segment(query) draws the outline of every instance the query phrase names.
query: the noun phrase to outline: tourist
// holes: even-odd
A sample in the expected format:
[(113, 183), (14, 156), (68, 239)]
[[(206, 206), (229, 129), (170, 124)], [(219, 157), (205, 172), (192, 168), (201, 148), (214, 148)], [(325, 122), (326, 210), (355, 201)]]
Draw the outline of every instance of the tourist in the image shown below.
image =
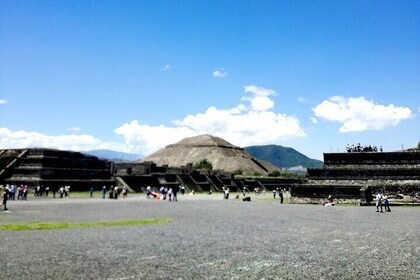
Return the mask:
[(107, 190), (106, 191), (106, 186), (103, 186), (102, 191), (101, 189), (102, 198), (105, 199)]
[[(379, 192), (377, 192), (376, 199), (376, 207), (377, 211), (376, 212), (383, 212), (382, 203), (383, 198), (381, 193)], [(379, 210), (380, 208), (380, 211)]]
[(67, 198), (69, 198), (70, 185), (66, 186), (65, 185), (64, 191), (66, 199)]
[(389, 206), (389, 203), (388, 196), (385, 194), (383, 198), (384, 202), (385, 213), (386, 212), (391, 212), (391, 210)]
[(120, 193), (120, 188), (117, 186), (115, 186), (114, 189), (114, 199), (118, 199), (118, 197)]
[(22, 200), (25, 200), (26, 202), (28, 193), (29, 192), (27, 186), (25, 185), (23, 192), (23, 196)]
[(64, 186), (61, 186), (59, 190), (60, 199), (61, 198), (63, 198), (65, 190)]
[(23, 192), (24, 188), (22, 184), (18, 189), (18, 194), (17, 198), (18, 200), (21, 199), (23, 200)]
[(90, 196), (92, 199), (93, 195), (94, 189), (92, 185), (90, 188)]
[(176, 202), (177, 202), (177, 189), (175, 186), (172, 190), (172, 200)]
[(7, 206), (7, 202), (9, 194), (9, 189), (7, 185), (6, 188), (3, 189), (2, 185), (0, 191), (2, 194), (2, 205), (1, 203), (0, 207), (2, 206), (4, 207), (4, 211), (7, 211), (8, 210)]
[(169, 201), (172, 201), (172, 196), (173, 192), (172, 188), (169, 188), (168, 192), (167, 193)]
[(283, 195), (283, 191), (280, 187), (279, 189), (279, 193), (280, 203), (283, 204), (283, 199), (284, 201)]
[(333, 199), (331, 195), (329, 195), (325, 202), (322, 204), (325, 206), (333, 206), (335, 205), (333, 201)]
[(15, 185), (11, 185), (11, 187), (9, 189), (9, 199), (11, 200), (15, 200), (15, 199), (16, 195), (15, 197), (16, 191), (16, 187)]
[(128, 190), (127, 186), (124, 186), (122, 189), (123, 199), (127, 198)]
[(151, 189), (152, 188), (148, 185), (146, 189), (146, 195), (147, 199), (150, 199)]
[(230, 191), (228, 187), (226, 187), (224, 191), (224, 197), (225, 199), (229, 199), (229, 191)]
[(272, 193), (273, 195), (274, 200), (276, 198), (276, 194), (278, 190), (279, 189), (275, 190), (277, 189), (273, 189)]

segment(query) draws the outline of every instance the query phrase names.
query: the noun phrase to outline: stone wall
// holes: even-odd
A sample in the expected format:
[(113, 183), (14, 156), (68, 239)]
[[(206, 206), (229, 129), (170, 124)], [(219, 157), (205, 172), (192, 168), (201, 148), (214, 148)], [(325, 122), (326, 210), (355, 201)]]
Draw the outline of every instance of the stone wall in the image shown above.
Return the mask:
[(324, 168), (308, 169), (308, 175), (309, 179), (307, 183), (294, 185), (291, 189), (291, 201), (297, 203), (318, 203), (325, 200), (330, 194), (339, 202), (346, 202), (357, 203), (364, 205), (371, 203), (373, 199), (373, 195), (378, 192), (385, 193), (390, 197), (392, 202), (402, 204), (406, 201), (415, 202), (416, 203), (420, 202), (420, 152), (356, 152), (352, 153), (334, 153), (324, 154)]
[[(3, 167), (0, 174), (0, 184), (28, 185), (30, 187), (34, 187), (40, 185), (48, 186), (52, 189), (65, 185), (70, 185), (73, 190), (87, 190), (92, 186), (99, 189), (104, 185), (108, 186), (116, 183), (112, 178), (112, 173), (113, 163), (108, 161), (98, 159), (97, 157), (83, 154), (78, 152), (64, 151), (52, 149), (27, 149), (25, 153), (22, 153), (23, 150), (4, 150), (5, 152), (0, 153), (0, 158), (5, 162), (14, 159), (14, 164)], [(16, 154), (23, 155), (20, 157)]]

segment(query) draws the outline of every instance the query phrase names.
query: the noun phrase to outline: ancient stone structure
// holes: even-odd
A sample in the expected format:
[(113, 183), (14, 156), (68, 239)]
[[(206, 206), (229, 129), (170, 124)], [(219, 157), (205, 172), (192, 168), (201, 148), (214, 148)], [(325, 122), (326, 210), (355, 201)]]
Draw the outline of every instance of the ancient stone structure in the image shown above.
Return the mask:
[(0, 150), (0, 184), (4, 184), (27, 185), (31, 187), (40, 185), (47, 186), (52, 190), (61, 186), (70, 185), (72, 191), (79, 190), (88, 190), (91, 186), (95, 188), (100, 188), (104, 185), (108, 186), (116, 183), (112, 176), (113, 170), (113, 163), (108, 161), (98, 159), (97, 157), (84, 154), (77, 152), (64, 151), (53, 149), (33, 149), (18, 149)]
[(212, 164), (213, 169), (221, 172), (234, 173), (240, 170), (245, 174), (252, 175), (256, 174), (267, 175), (271, 172), (279, 169), (270, 163), (254, 158), (242, 148), (235, 146), (220, 138), (209, 135), (202, 135), (194, 137), (186, 138), (175, 144), (171, 144), (147, 157), (138, 162), (153, 162), (159, 166), (178, 167), (185, 166), (190, 163), (195, 164), (205, 159)]
[(143, 192), (147, 186), (157, 189), (161, 187), (175, 187), (177, 188), (181, 185), (185, 186), (187, 191), (204, 192), (221, 192), (223, 188), (228, 188), (233, 192), (241, 192), (245, 188), (251, 192), (256, 188), (267, 191), (271, 191), (276, 188), (289, 189), (290, 186), (297, 183), (302, 183), (302, 180), (289, 178), (253, 177), (236, 176), (230, 173), (226, 172), (203, 170), (194, 170), (191, 162), (185, 166), (178, 167), (158, 166), (152, 162), (144, 162), (142, 163), (119, 163), (115, 164), (115, 171), (114, 175), (120, 185), (124, 185), (137, 192)]
[[(275, 178), (241, 177), (233, 175), (239, 171), (245, 175), (267, 175), (274, 171), (281, 170), (270, 163), (254, 158), (242, 148), (235, 146), (220, 138), (209, 135), (201, 135), (194, 137), (186, 138), (175, 144), (171, 144), (151, 155), (133, 164), (116, 164), (116, 170), (114, 176), (118, 178), (118, 182), (127, 186), (136, 191), (143, 191), (148, 186), (158, 188), (162, 186), (175, 187), (182, 185), (186, 187), (187, 191), (206, 192), (214, 191), (219, 192), (224, 188), (240, 192), (245, 188), (252, 192), (255, 188), (262, 190), (270, 191), (276, 188), (287, 188), (291, 185), (301, 181), (293, 179)], [(205, 159), (212, 164), (213, 170), (194, 170), (193, 165)]]
[[(62, 186), (70, 185), (72, 191), (87, 191), (91, 187), (98, 189), (112, 185), (127, 186), (130, 191), (142, 192), (148, 185), (158, 189), (162, 186), (171, 187), (185, 186), (187, 191), (205, 192), (216, 191), (222, 191), (222, 188), (227, 187), (232, 191), (241, 191), (245, 188), (252, 192), (256, 187), (262, 190), (270, 191), (275, 188), (287, 188), (291, 185), (300, 181), (292, 179), (274, 178), (260, 178), (244, 177), (238, 178), (229, 172), (202, 170), (194, 170), (192, 162), (178, 167), (165, 165), (159, 166), (153, 162), (131, 163), (115, 163), (97, 158), (97, 157), (76, 152), (39, 148), (19, 149), (0, 150), (0, 184), (28, 185), (31, 189), (36, 186), (48, 186), (51, 191)], [(234, 153), (242, 155), (240, 147), (237, 152), (233, 147)], [(224, 161), (229, 161), (233, 157), (227, 157)], [(246, 161), (255, 162), (246, 157)], [(221, 148), (215, 145), (211, 148)], [(231, 152), (232, 148), (225, 148)]]
[(420, 186), (420, 152), (416, 151), (405, 151), (401, 152), (362, 152), (340, 153), (330, 153), (324, 154), (324, 168), (308, 169), (309, 181), (304, 184), (297, 184), (291, 188), (291, 201), (297, 203), (321, 203), (330, 195), (339, 202), (351, 202), (363, 205), (368, 204), (373, 200), (373, 194), (379, 191), (388, 194), (394, 204), (401, 203), (409, 204), (419, 202)]

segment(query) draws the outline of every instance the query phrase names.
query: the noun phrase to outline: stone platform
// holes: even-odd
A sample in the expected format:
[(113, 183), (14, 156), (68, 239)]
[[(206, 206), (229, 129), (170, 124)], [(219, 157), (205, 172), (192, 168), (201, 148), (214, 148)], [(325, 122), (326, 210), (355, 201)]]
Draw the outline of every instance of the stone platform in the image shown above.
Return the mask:
[(22, 149), (0, 150), (0, 184), (28, 185), (29, 187), (42, 186), (47, 186), (52, 190), (67, 185), (71, 186), (72, 191), (82, 190), (86, 191), (91, 187), (100, 188), (104, 185), (108, 186), (116, 183), (112, 177), (113, 167), (113, 163), (105, 160), (98, 159), (97, 157), (76, 152), (58, 150), (54, 149), (33, 148), (31, 149)]
[(339, 203), (354, 203), (363, 205), (371, 203), (373, 199), (373, 194), (380, 192), (388, 195), (392, 203), (397, 204), (415, 204), (420, 202), (420, 152), (416, 151), (405, 151), (401, 152), (362, 152), (340, 153), (328, 153), (324, 154), (324, 168), (308, 169), (308, 182), (304, 184), (296, 184), (291, 189), (292, 198), (291, 201), (297, 203), (321, 203), (330, 195)]

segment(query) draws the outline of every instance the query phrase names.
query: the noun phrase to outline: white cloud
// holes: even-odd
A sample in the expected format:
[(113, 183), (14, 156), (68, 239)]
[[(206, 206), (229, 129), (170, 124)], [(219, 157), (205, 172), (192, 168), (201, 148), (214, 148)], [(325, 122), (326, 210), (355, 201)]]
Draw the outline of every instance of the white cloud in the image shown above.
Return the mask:
[(184, 127), (166, 127), (162, 125), (156, 126), (142, 125), (136, 120), (129, 122), (116, 129), (114, 133), (124, 136), (127, 149), (131, 152), (135, 153), (148, 155), (169, 144), (177, 142), (186, 137), (196, 135), (194, 131)]
[(341, 123), (340, 132), (347, 132), (373, 130), (381, 130), (387, 127), (396, 126), (402, 121), (414, 116), (409, 108), (397, 107), (392, 104), (387, 106), (374, 103), (374, 102), (363, 97), (352, 97), (348, 98), (340, 96), (334, 96), (318, 104), (313, 110), (316, 117), (332, 122), (337, 122)]
[(7, 100), (1, 99), (0, 100), (0, 106), (2, 104), (6, 104), (7, 102)]
[(268, 96), (275, 95), (275, 91), (255, 86), (256, 85), (251, 85), (249, 86), (245, 86), (244, 88), (245, 92), (253, 94), (253, 96), (249, 97), (243, 97), (242, 100), (249, 101), (251, 104), (251, 110), (254, 111), (266, 111), (271, 109), (274, 107), (274, 103), (272, 99), (268, 98), (270, 97)]
[[(247, 94), (238, 105), (232, 108), (221, 109), (211, 106), (205, 112), (186, 116), (182, 119), (173, 121), (173, 126), (153, 126), (142, 124), (137, 120), (126, 123), (115, 129), (116, 134), (123, 136), (125, 143), (105, 142), (90, 135), (74, 133), (56, 136), (46, 135), (38, 132), (12, 131), (6, 128), (0, 128), (0, 148), (19, 148), (40, 147), (55, 148), (64, 150), (85, 151), (97, 149), (107, 149), (144, 155), (148, 155), (169, 144), (175, 143), (186, 137), (195, 136), (201, 134), (209, 134), (220, 137), (235, 145), (240, 146), (271, 144), (280, 144), (282, 140), (306, 136), (299, 124), (299, 120), (295, 117), (280, 113), (273, 112), (274, 103), (270, 96), (274, 95), (275, 91), (251, 85), (244, 88)], [(78, 128), (73, 128), (73, 132), (79, 132)]]
[(304, 97), (298, 97), (297, 100), (298, 102), (306, 104), (309, 103), (309, 99), (308, 99)]
[(73, 128), (68, 128), (67, 131), (75, 133), (77, 133), (81, 131), (81, 128), (77, 127), (71, 127)]
[(212, 72), (212, 75), (217, 78), (222, 78), (222, 79), (227, 77), (228, 75), (229, 74), (225, 71), (221, 70), (216, 70)]
[(164, 66), (162, 70), (165, 71), (169, 71), (171, 69), (171, 65), (168, 64)]
[(109, 142), (104, 142), (90, 135), (75, 135), (71, 134), (67, 135), (51, 136), (37, 132), (17, 131), (13, 131), (6, 128), (0, 128), (0, 149), (25, 148), (51, 148), (76, 151), (87, 151), (97, 149), (109, 149), (117, 151), (127, 151), (125, 145)]
[(249, 93), (253, 93), (256, 96), (268, 96), (275, 95), (275, 91), (273, 90), (260, 87), (254, 85), (250, 85), (244, 87), (245, 92)]
[(213, 106), (207, 109), (204, 113), (200, 113), (193, 115), (187, 115), (184, 119), (173, 121), (174, 127), (160, 126), (151, 126), (144, 124), (140, 124), (136, 119), (123, 125), (115, 130), (116, 133), (124, 137), (129, 150), (141, 154), (149, 154), (169, 144), (174, 143), (186, 137), (204, 134), (209, 134), (220, 137), (237, 146), (242, 146), (278, 143), (283, 140), (292, 138), (305, 136), (305, 133), (299, 125), (299, 121), (296, 117), (270, 111), (274, 107), (274, 102), (268, 97), (276, 93), (271, 90), (254, 86), (247, 86), (244, 91), (253, 95), (242, 98), (243, 103), (229, 109), (219, 109)]
[(315, 117), (311, 117), (310, 119), (313, 124), (317, 124), (318, 122), (318, 121)]

